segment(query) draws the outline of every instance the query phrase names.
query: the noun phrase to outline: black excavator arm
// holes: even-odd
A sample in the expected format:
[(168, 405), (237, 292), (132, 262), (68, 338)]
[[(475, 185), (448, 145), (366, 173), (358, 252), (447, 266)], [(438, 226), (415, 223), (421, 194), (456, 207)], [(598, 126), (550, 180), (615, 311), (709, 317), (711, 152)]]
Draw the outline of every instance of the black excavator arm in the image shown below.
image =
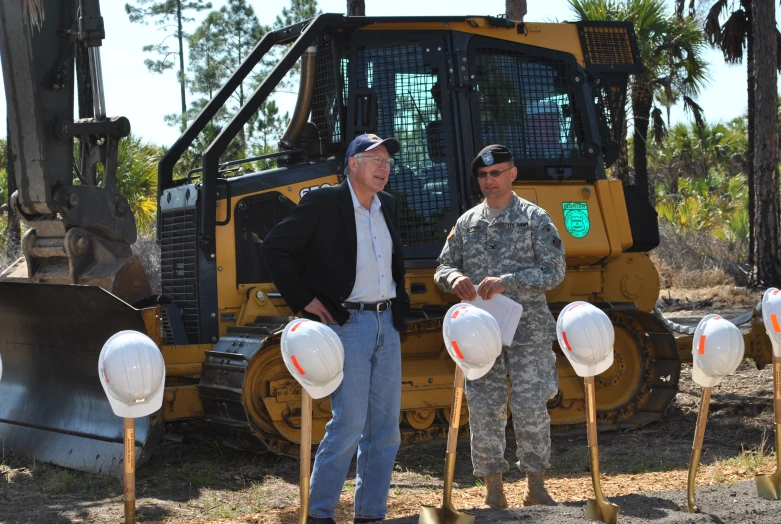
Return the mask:
[[(101, 473), (122, 473), (123, 422), (112, 413), (98, 378), (98, 356), (105, 341), (119, 330), (147, 331), (142, 312), (128, 305), (153, 293), (139, 259), (130, 251), (137, 234), (134, 218), (127, 201), (117, 192), (117, 162), (119, 141), (130, 133), (130, 123), (125, 117), (107, 118), (101, 77), (100, 47), (104, 31), (98, 0), (3, 0), (0, 4), (0, 52), (8, 111), (9, 158), (18, 188), (10, 203), (29, 228), (22, 243), (23, 256), (0, 274), (0, 355), (5, 366), (0, 388), (0, 438), (7, 451), (72, 468)], [(136, 458), (141, 464), (159, 440), (162, 429), (161, 413), (136, 420)], [(74, 162), (74, 139), (79, 140), (78, 162)], [(79, 118), (74, 120), (75, 98), (79, 100)]]
[[(13, 162), (17, 190), (11, 198), (11, 205), (30, 229), (22, 242), (23, 258), (3, 273), (2, 280), (94, 284), (131, 303), (152, 293), (140, 263), (129, 250), (137, 235), (135, 221), (127, 201), (117, 190), (117, 160), (119, 141), (130, 133), (130, 123), (126, 117), (107, 117), (101, 71), (100, 48), (105, 33), (98, 0), (4, 0), (0, 5), (0, 51), (8, 111), (9, 162)], [(74, 120), (74, 95), (78, 96), (80, 118)], [(79, 162), (74, 161), (74, 139), (79, 141)]]

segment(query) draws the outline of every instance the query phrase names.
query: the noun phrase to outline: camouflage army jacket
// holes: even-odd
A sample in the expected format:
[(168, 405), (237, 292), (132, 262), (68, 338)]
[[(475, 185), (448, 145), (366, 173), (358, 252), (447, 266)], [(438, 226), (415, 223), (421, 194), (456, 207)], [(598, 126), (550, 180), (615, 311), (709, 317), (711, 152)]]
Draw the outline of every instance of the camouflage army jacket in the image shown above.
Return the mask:
[(486, 203), (479, 204), (462, 215), (458, 220), (439, 257), (435, 280), (443, 291), (452, 292), (453, 281), (462, 276), (468, 276), (476, 286), (486, 277), (501, 277), (506, 289), (505, 295), (521, 304), (524, 310), (512, 345), (549, 344), (555, 336), (555, 323), (546, 302), (544, 291), (553, 288), (563, 280), (565, 272), (564, 248), (560, 237), (548, 214), (541, 208), (525, 200), (515, 196), (505, 210), (490, 223), (486, 216)]

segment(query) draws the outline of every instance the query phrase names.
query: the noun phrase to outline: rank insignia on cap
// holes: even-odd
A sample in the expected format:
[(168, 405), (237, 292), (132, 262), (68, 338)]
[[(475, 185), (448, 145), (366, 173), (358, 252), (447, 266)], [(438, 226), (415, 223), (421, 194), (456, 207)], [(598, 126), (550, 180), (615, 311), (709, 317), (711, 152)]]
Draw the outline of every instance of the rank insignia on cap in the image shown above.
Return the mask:
[(494, 158), (491, 151), (489, 151), (482, 154), (481, 158), (485, 166), (489, 166), (493, 164), (494, 162)]

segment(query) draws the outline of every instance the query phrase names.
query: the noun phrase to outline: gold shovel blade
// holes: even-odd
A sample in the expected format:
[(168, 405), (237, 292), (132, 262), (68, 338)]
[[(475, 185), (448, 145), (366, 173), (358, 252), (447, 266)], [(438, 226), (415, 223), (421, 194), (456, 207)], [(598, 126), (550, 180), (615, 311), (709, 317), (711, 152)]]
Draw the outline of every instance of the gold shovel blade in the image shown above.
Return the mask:
[(462, 512), (458, 511), (453, 508), (444, 507), (422, 506), (419, 518), (419, 524), (474, 524), (475, 520), (475, 516), (470, 513)]
[(617, 524), (620, 511), (619, 505), (607, 502), (601, 502), (593, 498), (588, 498), (586, 506), (585, 515), (587, 519), (604, 522), (606, 524)]
[(758, 494), (761, 498), (771, 500), (777, 500), (781, 499), (781, 472), (777, 470), (774, 474), (768, 475), (756, 475), (755, 480)]

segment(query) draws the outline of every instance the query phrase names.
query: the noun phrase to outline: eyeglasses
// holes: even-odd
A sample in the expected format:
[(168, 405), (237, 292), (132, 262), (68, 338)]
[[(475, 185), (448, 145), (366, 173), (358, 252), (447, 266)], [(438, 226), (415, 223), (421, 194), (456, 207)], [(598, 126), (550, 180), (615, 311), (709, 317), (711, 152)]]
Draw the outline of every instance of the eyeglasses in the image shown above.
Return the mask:
[(489, 175), (493, 178), (497, 178), (503, 173), (511, 169), (516, 166), (511, 166), (503, 170), (495, 170), (487, 172), (483, 171), (483, 172), (478, 171), (475, 176), (479, 179), (482, 179)]
[(379, 155), (354, 155), (355, 158), (365, 158), (372, 159), (376, 165), (380, 165), (384, 163), (388, 167), (392, 169), (394, 167), (395, 163), (394, 159), (390, 158), (386, 158)]

